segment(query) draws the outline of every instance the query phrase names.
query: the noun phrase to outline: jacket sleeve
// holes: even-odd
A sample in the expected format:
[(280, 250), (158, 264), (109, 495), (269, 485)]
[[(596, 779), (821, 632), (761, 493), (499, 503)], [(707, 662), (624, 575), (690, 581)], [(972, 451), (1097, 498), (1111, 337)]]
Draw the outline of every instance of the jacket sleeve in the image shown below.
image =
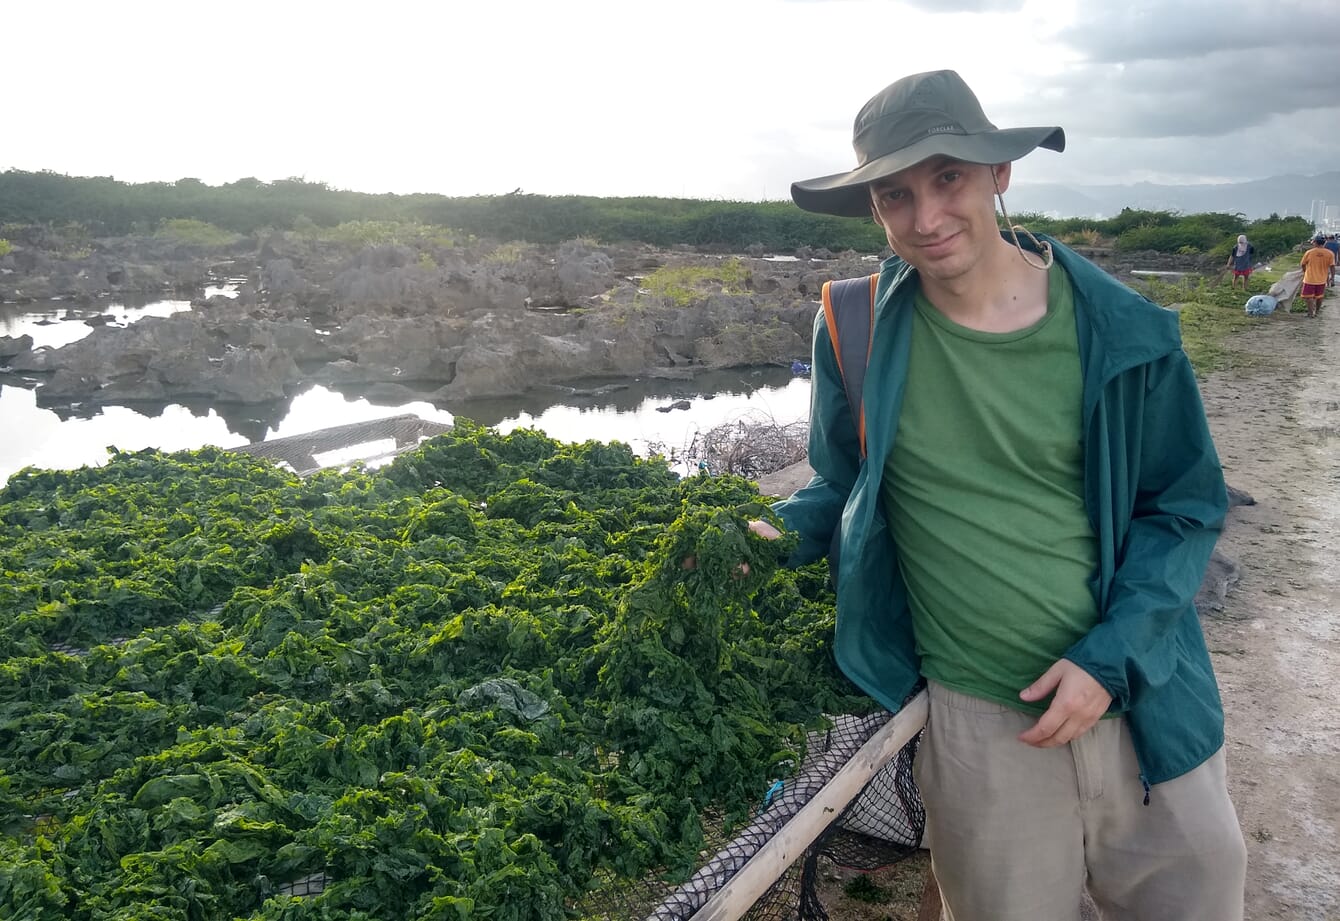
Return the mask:
[(855, 423), (847, 401), (842, 377), (821, 307), (815, 318), (811, 370), (811, 405), (808, 444), (809, 462), (815, 473), (810, 482), (788, 498), (774, 504), (773, 509), (781, 518), (787, 529), (797, 533), (801, 541), (787, 563), (795, 567), (825, 557), (860, 468), (859, 440)]
[(1127, 446), (1127, 455), (1137, 464), (1129, 527), (1117, 545), (1114, 575), (1100, 622), (1065, 654), (1067, 658), (1084, 668), (1113, 695), (1112, 711), (1125, 711), (1144, 689), (1162, 686), (1172, 677), (1185, 650), (1177, 633), (1186, 629), (1200, 630), (1193, 603), (1227, 513), (1227, 492), (1192, 368), (1184, 353), (1180, 350), (1148, 366), (1140, 432), (1125, 435), (1139, 440)]

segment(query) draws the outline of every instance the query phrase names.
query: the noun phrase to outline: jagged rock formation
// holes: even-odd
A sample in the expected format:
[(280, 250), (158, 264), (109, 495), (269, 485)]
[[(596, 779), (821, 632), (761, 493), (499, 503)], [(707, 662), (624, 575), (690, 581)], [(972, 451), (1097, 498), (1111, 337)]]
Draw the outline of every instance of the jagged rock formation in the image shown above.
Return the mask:
[[(245, 254), (165, 250), (154, 241), (110, 240), (81, 259), (67, 259), (22, 244), (1, 261), (0, 297), (37, 291), (75, 298), (188, 283), (202, 287), (209, 279), (246, 277), (236, 297), (197, 297), (193, 311), (139, 321), (126, 328), (103, 326), (84, 339), (56, 349), (31, 349), (31, 340), (0, 344), (10, 377), (38, 386), (43, 405), (193, 398), (238, 403), (274, 402), (311, 383), (377, 390), (384, 399), (402, 396), (435, 401), (519, 394), (537, 386), (599, 376), (637, 376), (679, 371), (787, 362), (807, 355), (819, 286), (825, 280), (872, 270), (873, 264), (857, 256), (788, 262), (742, 257), (747, 285), (730, 293), (711, 274), (721, 257), (635, 246), (604, 247), (579, 239), (553, 247), (478, 244), (472, 248), (434, 249), (397, 245), (354, 247), (304, 240), (292, 234), (269, 234)], [(704, 269), (689, 296), (657, 296), (640, 287), (641, 278), (665, 265)]]

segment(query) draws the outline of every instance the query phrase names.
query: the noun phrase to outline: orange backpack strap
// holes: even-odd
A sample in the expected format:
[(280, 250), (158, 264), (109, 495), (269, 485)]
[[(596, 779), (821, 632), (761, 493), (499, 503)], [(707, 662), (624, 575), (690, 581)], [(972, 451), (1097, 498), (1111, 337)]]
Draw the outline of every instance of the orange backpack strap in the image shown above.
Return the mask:
[(822, 300), (826, 323), (850, 408), (858, 433), (862, 458), (866, 455), (863, 385), (870, 354), (878, 273), (863, 277), (825, 282), (822, 288)]

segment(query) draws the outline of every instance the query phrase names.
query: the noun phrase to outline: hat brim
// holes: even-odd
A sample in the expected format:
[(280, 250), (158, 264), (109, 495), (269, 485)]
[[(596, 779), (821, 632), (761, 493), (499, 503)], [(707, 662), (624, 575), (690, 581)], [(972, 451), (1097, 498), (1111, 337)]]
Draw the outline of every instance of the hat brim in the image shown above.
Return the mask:
[(852, 171), (793, 183), (791, 189), (792, 200), (805, 211), (848, 217), (870, 216), (870, 198), (866, 187), (870, 182), (908, 168), (935, 156), (944, 156), (969, 163), (994, 164), (1017, 160), (1038, 147), (1061, 151), (1066, 147), (1063, 128), (1052, 126), (997, 130), (975, 134), (935, 134), (907, 147), (865, 164)]

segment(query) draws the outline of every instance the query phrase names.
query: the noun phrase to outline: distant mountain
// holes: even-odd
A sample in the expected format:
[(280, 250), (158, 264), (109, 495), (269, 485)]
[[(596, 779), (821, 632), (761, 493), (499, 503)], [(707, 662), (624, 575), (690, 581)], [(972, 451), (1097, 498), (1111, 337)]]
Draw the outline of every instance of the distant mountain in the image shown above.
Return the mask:
[(1187, 213), (1216, 212), (1241, 213), (1250, 219), (1264, 218), (1271, 214), (1311, 216), (1314, 201), (1323, 201), (1340, 211), (1340, 171), (1331, 171), (1315, 176), (1286, 175), (1239, 183), (1188, 185), (1162, 185), (1150, 183), (1127, 185), (1071, 185), (1020, 182), (1011, 185), (1008, 203), (1011, 211), (1051, 214), (1060, 217), (1111, 217), (1125, 207), (1150, 210), (1166, 210)]

